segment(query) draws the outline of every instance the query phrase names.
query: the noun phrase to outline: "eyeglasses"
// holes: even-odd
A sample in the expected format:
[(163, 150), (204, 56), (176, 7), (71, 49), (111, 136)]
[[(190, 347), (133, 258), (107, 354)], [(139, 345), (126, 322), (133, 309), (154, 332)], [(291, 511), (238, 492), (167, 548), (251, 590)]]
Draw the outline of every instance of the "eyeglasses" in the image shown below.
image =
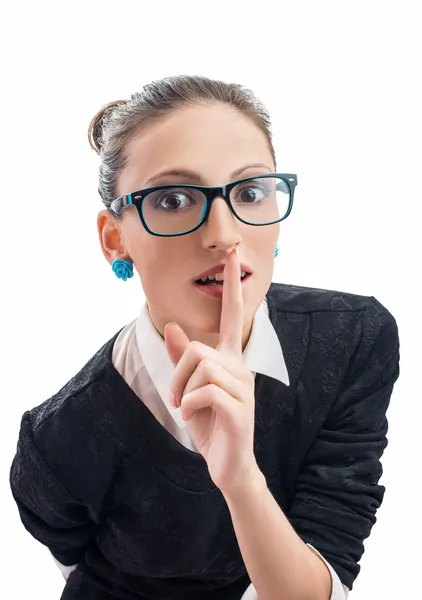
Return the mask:
[(294, 191), (297, 184), (297, 175), (274, 173), (240, 179), (223, 186), (175, 185), (165, 185), (148, 188), (124, 195), (112, 201), (109, 210), (118, 217), (127, 206), (134, 205), (146, 230), (153, 235), (165, 237), (185, 235), (198, 229), (208, 218), (214, 200), (219, 197), (224, 199), (232, 212), (241, 222), (254, 226), (261, 226), (274, 224), (283, 220), (290, 214), (293, 206)]

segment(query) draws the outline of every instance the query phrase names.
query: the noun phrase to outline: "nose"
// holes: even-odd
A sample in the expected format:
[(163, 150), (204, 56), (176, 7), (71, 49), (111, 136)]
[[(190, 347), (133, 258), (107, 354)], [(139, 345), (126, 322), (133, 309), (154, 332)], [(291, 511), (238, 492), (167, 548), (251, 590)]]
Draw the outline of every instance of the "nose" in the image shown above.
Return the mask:
[(242, 239), (238, 228), (239, 221), (231, 211), (224, 199), (220, 198), (215, 198), (206, 222), (202, 225), (202, 242), (204, 247), (210, 250), (221, 250), (225, 252), (229, 251), (240, 243)]

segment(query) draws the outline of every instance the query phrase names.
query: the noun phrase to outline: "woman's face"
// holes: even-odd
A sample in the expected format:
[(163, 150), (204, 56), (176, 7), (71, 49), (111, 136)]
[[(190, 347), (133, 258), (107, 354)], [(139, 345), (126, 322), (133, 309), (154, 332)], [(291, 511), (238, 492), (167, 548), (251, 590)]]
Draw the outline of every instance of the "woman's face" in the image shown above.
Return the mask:
[[(224, 263), (233, 247), (237, 247), (241, 263), (248, 265), (251, 274), (244, 290), (244, 346), (248, 339), (254, 314), (270, 286), (274, 263), (274, 253), (279, 231), (279, 224), (261, 227), (249, 226), (238, 220), (230, 211), (223, 198), (216, 198), (208, 219), (199, 229), (187, 235), (166, 238), (151, 235), (144, 229), (135, 207), (126, 208), (120, 221), (116, 221), (107, 210), (100, 212), (98, 223), (103, 252), (110, 263), (117, 258), (131, 259), (139, 273), (151, 316), (155, 326), (162, 336), (165, 324), (174, 321), (182, 327), (191, 341), (198, 340), (212, 347), (217, 346), (222, 300), (204, 293), (195, 282), (200, 275), (215, 266)], [(156, 122), (149, 123), (127, 145), (128, 162), (119, 178), (117, 194), (121, 195), (155, 185), (178, 184), (223, 185), (240, 178), (274, 172), (275, 167), (265, 135), (250, 119), (226, 105), (215, 104), (183, 108)], [(188, 171), (192, 174), (164, 174), (156, 176), (165, 171)]]

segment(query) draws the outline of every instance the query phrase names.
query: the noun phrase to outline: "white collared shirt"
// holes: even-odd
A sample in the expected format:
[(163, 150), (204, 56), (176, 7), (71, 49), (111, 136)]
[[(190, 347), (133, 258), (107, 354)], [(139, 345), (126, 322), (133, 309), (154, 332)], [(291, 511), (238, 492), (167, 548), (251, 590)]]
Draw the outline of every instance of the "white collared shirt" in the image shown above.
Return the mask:
[[(151, 320), (147, 304), (144, 303), (139, 316), (122, 330), (116, 340), (113, 349), (112, 361), (116, 369), (164, 428), (184, 446), (194, 452), (198, 452), (191, 439), (179, 410), (172, 407), (169, 400), (170, 383), (174, 367), (168, 355), (164, 341)], [(250, 338), (243, 354), (244, 362), (247, 368), (255, 374), (260, 373), (278, 380), (288, 386), (290, 382), (280, 342), (268, 315), (268, 306), (265, 298), (255, 314)], [(332, 592), (330, 600), (347, 600), (350, 590), (343, 584), (332, 567), (314, 547), (309, 544), (307, 545), (322, 559), (329, 569), (332, 579)], [(252, 583), (239, 600), (260, 600)], [(66, 567), (56, 561), (66, 578), (76, 566)]]

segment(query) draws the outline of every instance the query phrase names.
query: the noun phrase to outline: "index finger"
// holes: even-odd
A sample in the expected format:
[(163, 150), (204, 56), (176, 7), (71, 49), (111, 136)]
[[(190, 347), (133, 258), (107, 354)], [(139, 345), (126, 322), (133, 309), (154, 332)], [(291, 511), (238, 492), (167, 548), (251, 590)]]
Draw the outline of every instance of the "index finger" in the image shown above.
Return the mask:
[(217, 349), (227, 350), (238, 355), (242, 355), (243, 308), (243, 294), (242, 289), (240, 263), (236, 248), (228, 257), (224, 271), (222, 306), (220, 325), (220, 334), (219, 343)]

